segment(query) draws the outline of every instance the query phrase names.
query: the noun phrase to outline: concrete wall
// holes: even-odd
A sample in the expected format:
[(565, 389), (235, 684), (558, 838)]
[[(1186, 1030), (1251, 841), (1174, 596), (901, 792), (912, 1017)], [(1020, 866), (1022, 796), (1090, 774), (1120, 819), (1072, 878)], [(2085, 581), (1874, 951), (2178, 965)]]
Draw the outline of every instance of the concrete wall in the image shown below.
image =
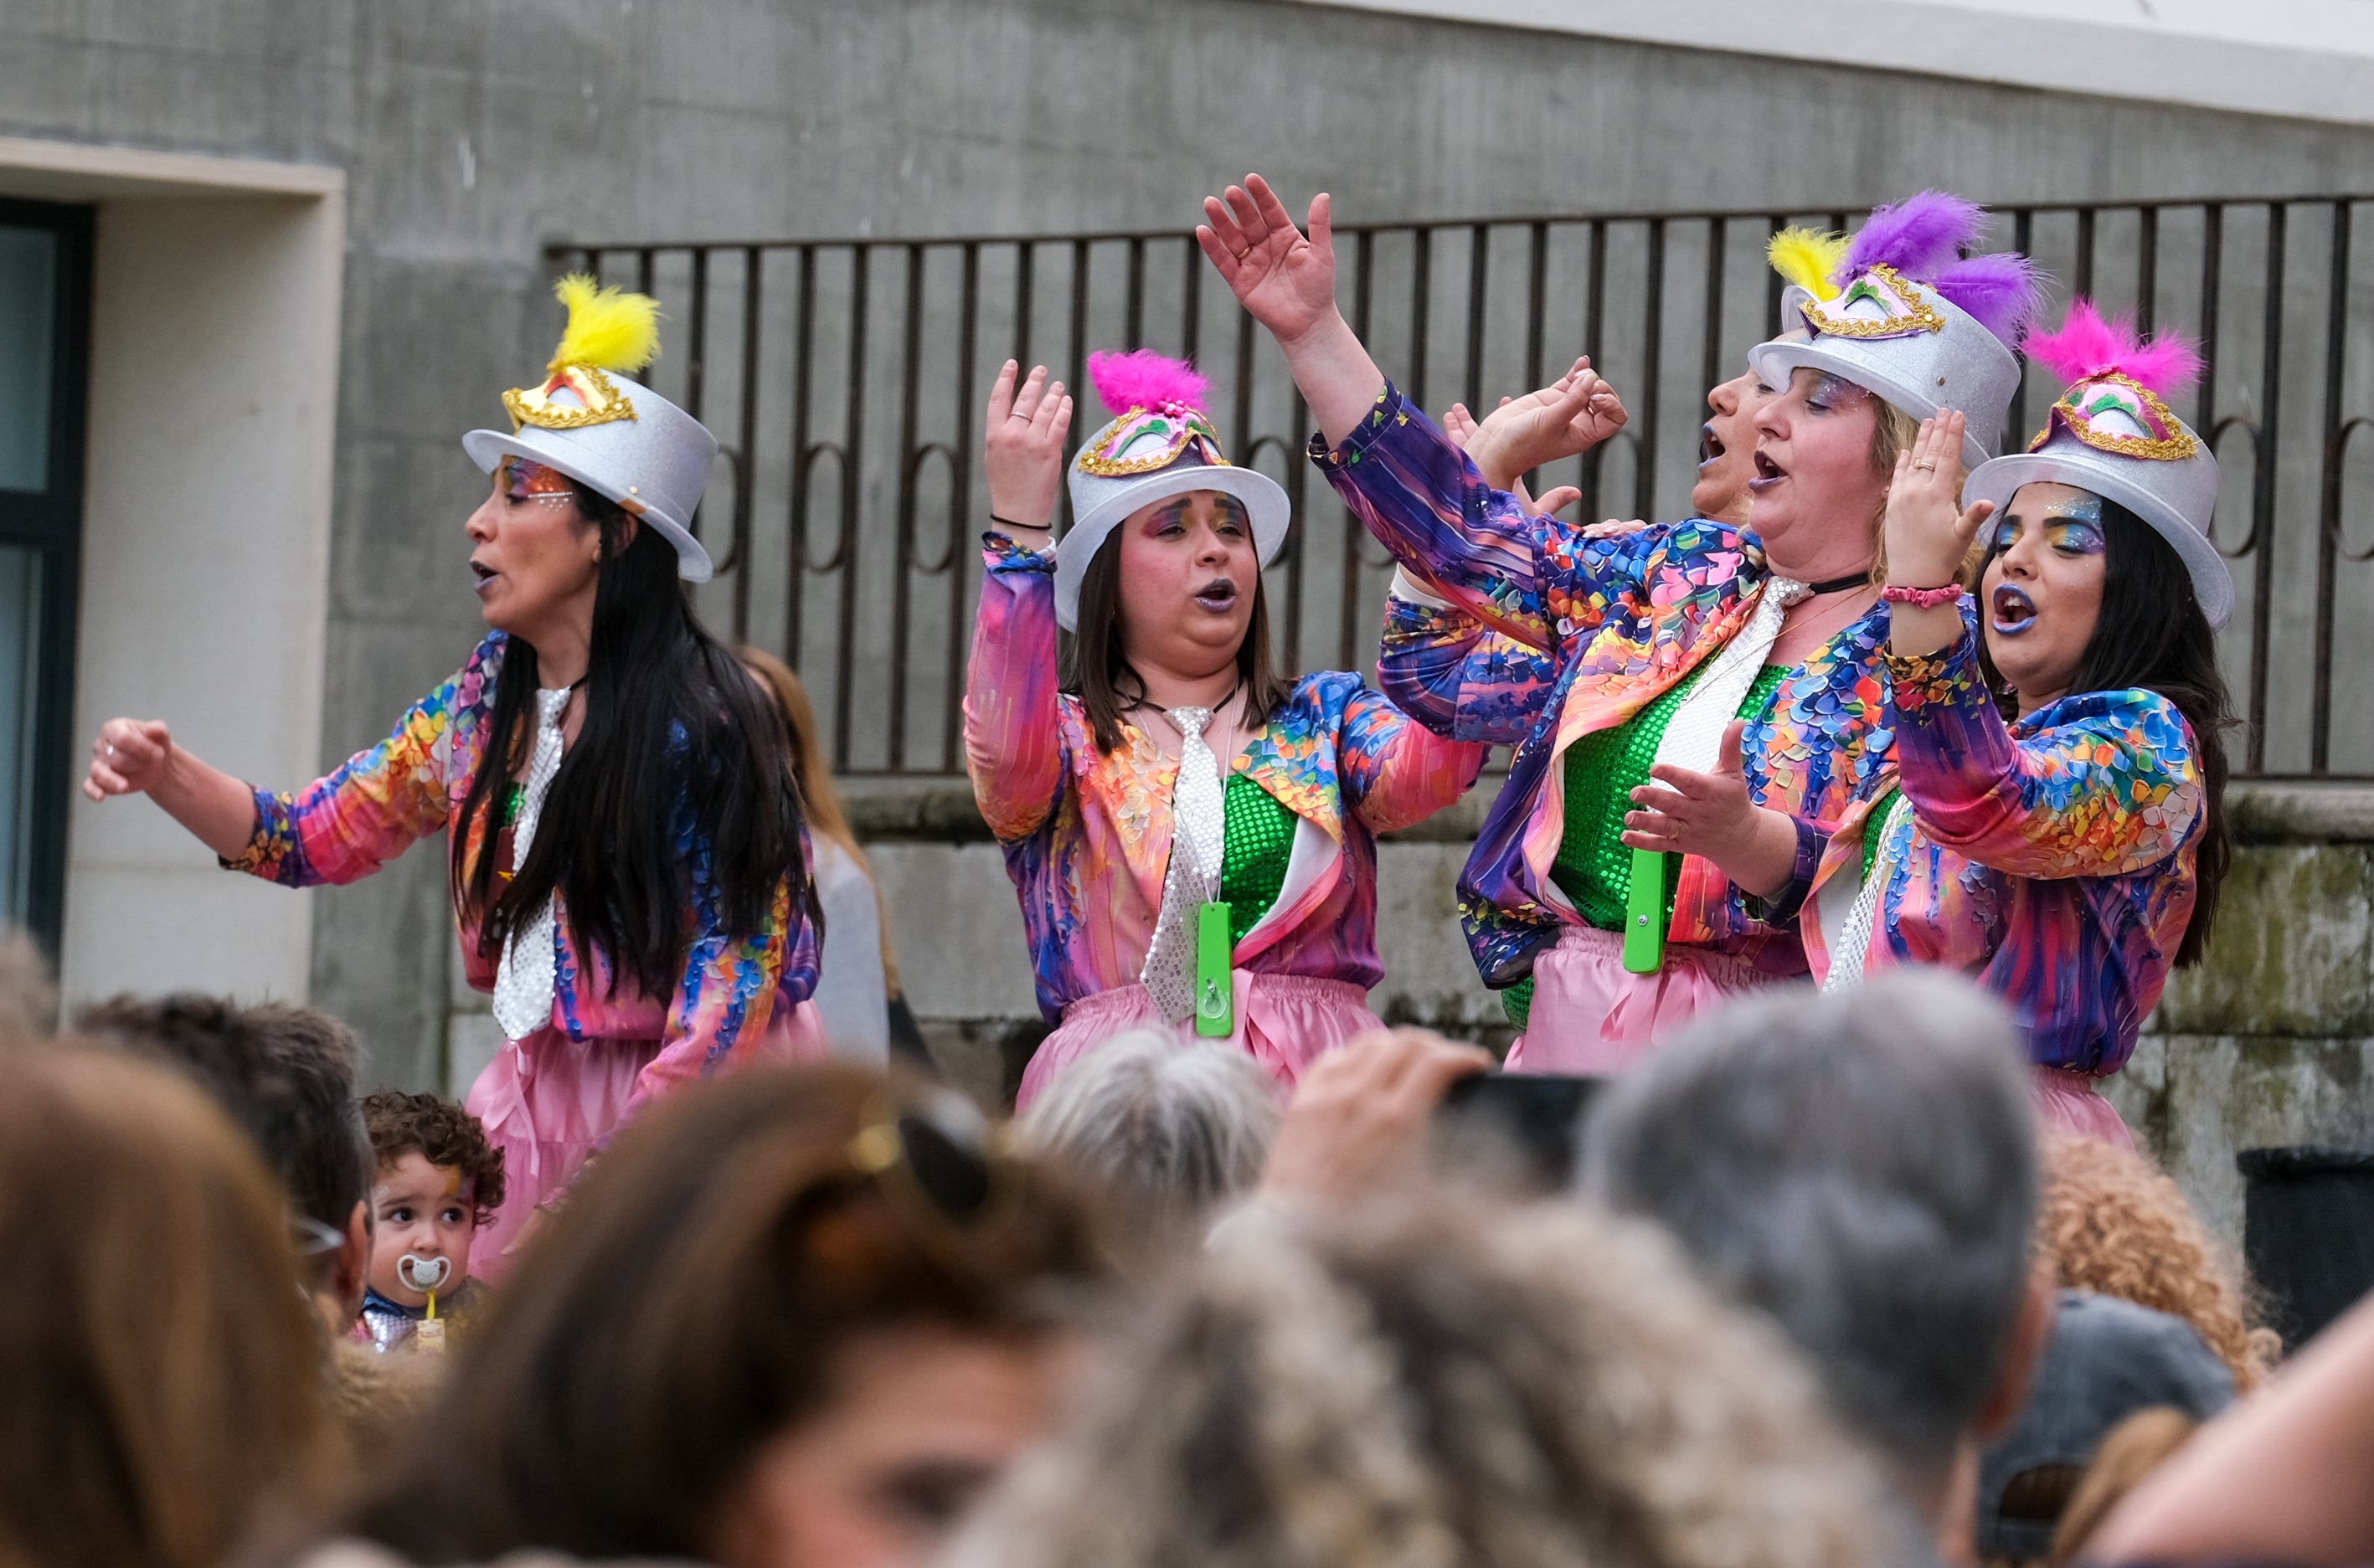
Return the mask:
[[(1851, 208), (1931, 182), (2004, 201), (2346, 189), (2374, 167), (2374, 139), (2362, 130), (1683, 49), (1242, 0), (417, 0), (381, 6), (352, 0), (15, 0), (0, 11), (0, 135), (322, 163), (347, 173), (345, 297), (321, 762), (364, 745), (464, 655), (476, 625), (458, 530), (482, 483), (454, 441), (548, 352), (553, 311), (542, 296), (542, 246), (554, 240), (927, 234), (1185, 223), (1215, 182), (1257, 165), (1294, 192), (1330, 186), (1343, 213), (1383, 218), (1711, 205)], [(353, 1019), (375, 1051), (374, 1077), (424, 1083), (442, 1075), (452, 947), (440, 859), (418, 852), (368, 883), (317, 897), (312, 995)], [(255, 672), (258, 700), (305, 689), (294, 672)]]

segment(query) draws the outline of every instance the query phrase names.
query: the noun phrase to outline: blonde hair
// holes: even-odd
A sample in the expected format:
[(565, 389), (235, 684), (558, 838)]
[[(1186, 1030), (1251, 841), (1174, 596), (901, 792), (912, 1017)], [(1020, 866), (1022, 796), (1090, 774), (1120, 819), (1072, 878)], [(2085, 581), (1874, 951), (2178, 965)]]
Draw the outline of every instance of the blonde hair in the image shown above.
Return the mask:
[(2205, 1228), (2175, 1183), (2137, 1152), (2092, 1139), (2065, 1136), (2050, 1141), (2043, 1152), (2046, 1177), (2039, 1220), (2039, 1245), (2054, 1265), (2059, 1285), (2110, 1295), (2183, 1318), (2228, 1368), (2239, 1394), (2247, 1394), (2270, 1373), (2280, 1355), (2280, 1337), (2261, 1324), (2240, 1264)]
[(869, 882), (876, 884), (880, 949), (888, 994), (903, 995), (888, 920), (887, 902), (882, 899), (869, 860), (851, 827), (838, 792), (812, 704), (798, 675), (781, 659), (754, 646), (743, 645), (735, 649), (737, 660), (761, 678), (782, 717), (793, 745), (798, 782), (811, 831), (829, 838), (852, 857)]
[(2202, 1423), (2179, 1408), (2160, 1406), (2137, 1410), (2106, 1433), (2075, 1487), (2053, 1533), (2047, 1562), (2054, 1568), (2074, 1562), (2120, 1503), (2142, 1481), (2190, 1440)]
[(1880, 1522), (1876, 1474), (1829, 1423), (1812, 1379), (1774, 1328), (1720, 1305), (1654, 1229), (1567, 1202), (1491, 1211), (1435, 1197), (1303, 1226), (1277, 1213), (1248, 1214), (1146, 1311), (1068, 1432), (1032, 1455), (946, 1557), (953, 1568), (1299, 1568), (1299, 1564), (1369, 1563), (1403, 1568), (1541, 1568), (1583, 1562), (1650, 1568), (1859, 1568), (1901, 1549)]
[(21, 1282), (0, 1295), (0, 1560), (51, 1568), (214, 1568), (261, 1527), (311, 1500), (325, 1400), (320, 1333), (297, 1289), (287, 1201), (243, 1136), (200, 1092), (170, 1071), (88, 1047), (0, 1046), (0, 1252)]

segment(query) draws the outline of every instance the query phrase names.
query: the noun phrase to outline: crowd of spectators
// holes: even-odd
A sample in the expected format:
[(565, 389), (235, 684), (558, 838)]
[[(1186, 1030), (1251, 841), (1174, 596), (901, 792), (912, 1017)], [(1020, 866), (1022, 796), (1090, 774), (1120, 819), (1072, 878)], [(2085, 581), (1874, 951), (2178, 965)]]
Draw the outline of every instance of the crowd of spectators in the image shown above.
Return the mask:
[(2009, 1022), (1956, 978), (1907, 974), (1849, 993), (1771, 992), (1707, 1020), (1587, 1097), (1555, 1188), (1446, 1141), (1444, 1106), (1491, 1056), (1415, 1030), (1369, 1035), (1321, 1059), (1283, 1104), (1264, 1073), (1222, 1048), (1126, 1037), (1083, 1060), (1009, 1127), (900, 1060), (747, 1071), (671, 1098), (632, 1122), (523, 1239), (497, 1292), (472, 1282), (475, 1218), (501, 1195), (500, 1158), (450, 1101), (375, 1087), (352, 1033), (319, 1011), (190, 995), (104, 1002), (58, 1028), (38, 966), (18, 956), (0, 982), (0, 1563), (8, 1568), (421, 1568), (515, 1558), (708, 1562), (721, 1568), (1359, 1568), (2361, 1562), (2374, 1557), (2374, 1305), (2361, 1306), (2283, 1365), (2240, 1266), (2144, 1154), (2039, 1134)]

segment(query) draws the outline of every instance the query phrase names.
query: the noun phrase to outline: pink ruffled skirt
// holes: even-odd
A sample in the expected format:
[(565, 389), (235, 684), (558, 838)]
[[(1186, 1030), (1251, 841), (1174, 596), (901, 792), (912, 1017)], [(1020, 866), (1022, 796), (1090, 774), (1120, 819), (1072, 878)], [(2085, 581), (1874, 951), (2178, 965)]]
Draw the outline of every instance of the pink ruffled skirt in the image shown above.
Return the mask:
[(2133, 1136), (2116, 1109), (2099, 1092), (2096, 1077), (2072, 1071), (2038, 1066), (2031, 1069), (2030, 1097), (2041, 1129), (2047, 1133), (2063, 1133), (2093, 1138), (2124, 1148), (2133, 1148)]
[(1700, 1016), (1753, 989), (1780, 981), (1743, 960), (1714, 951), (1669, 942), (1660, 972), (1641, 976), (1624, 968), (1622, 935), (1590, 927), (1569, 926), (1553, 947), (1536, 956), (1534, 967), (1534, 990), (1526, 1030), (1512, 1046), (1504, 1063), (1508, 1071), (1597, 1076), (1613, 1074)]
[[(514, 1260), (507, 1255), (537, 1207), (570, 1184), (592, 1151), (620, 1127), (639, 1076), (659, 1050), (659, 1039), (590, 1038), (579, 1044), (549, 1025), (519, 1041), (508, 1042), (476, 1081), (464, 1103), (504, 1157), (505, 1198), (491, 1222), (478, 1230), (471, 1245), (471, 1277), (495, 1284)], [(828, 1054), (823, 1027), (813, 1000), (802, 1000), (788, 1016), (772, 1022), (758, 1047), (735, 1067), (823, 1059)]]
[[(1235, 1030), (1225, 1042), (1247, 1052), (1288, 1090), (1317, 1057), (1359, 1034), (1384, 1026), (1367, 1005), (1367, 989), (1349, 982), (1326, 977), (1233, 971)], [(1069, 1003), (1057, 1028), (1042, 1042), (1028, 1065), (1017, 1095), (1017, 1110), (1026, 1107), (1069, 1067), (1116, 1036), (1142, 1029), (1168, 1030), (1185, 1044), (1199, 1039), (1191, 1021), (1174, 1024), (1160, 1017), (1145, 985), (1132, 983)]]

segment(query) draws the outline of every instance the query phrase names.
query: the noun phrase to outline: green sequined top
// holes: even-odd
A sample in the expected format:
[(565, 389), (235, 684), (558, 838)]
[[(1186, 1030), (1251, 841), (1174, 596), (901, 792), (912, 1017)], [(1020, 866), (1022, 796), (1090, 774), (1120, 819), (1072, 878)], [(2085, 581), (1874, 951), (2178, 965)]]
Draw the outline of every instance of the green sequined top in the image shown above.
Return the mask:
[[(1564, 761), (1565, 812), (1563, 836), (1550, 875), (1588, 925), (1608, 931), (1621, 930), (1630, 894), (1634, 851), (1619, 840), (1633, 790), (1646, 782), (1673, 715), (1704, 671), (1700, 670), (1659, 696), (1624, 723), (1581, 736), (1567, 751)], [(1743, 720), (1761, 710), (1787, 672), (1785, 666), (1763, 665), (1737, 711)], [(1533, 989), (1529, 978), (1500, 992), (1507, 1015), (1522, 1028), (1526, 1022)], [(1664, 908), (1669, 921), (1673, 894), (1670, 865)]]
[(1297, 822), (1294, 813), (1249, 774), (1238, 773), (1228, 778), (1224, 799), (1224, 862), (1220, 897), (1230, 906), (1231, 942), (1241, 942), (1274, 904), (1285, 883)]

